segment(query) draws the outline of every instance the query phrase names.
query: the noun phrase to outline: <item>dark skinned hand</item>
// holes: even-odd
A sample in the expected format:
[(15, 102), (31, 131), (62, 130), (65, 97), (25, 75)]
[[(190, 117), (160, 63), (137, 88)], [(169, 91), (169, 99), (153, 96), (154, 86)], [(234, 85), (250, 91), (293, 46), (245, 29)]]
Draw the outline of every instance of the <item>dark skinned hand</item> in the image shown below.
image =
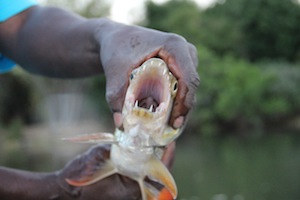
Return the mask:
[[(141, 199), (141, 196), (138, 184), (134, 181), (127, 177), (116, 174), (108, 177), (91, 185), (86, 186), (82, 187), (74, 187), (68, 184), (65, 179), (76, 179), (84, 177), (91, 175), (101, 168), (104, 163), (110, 156), (110, 146), (95, 146), (85, 153), (77, 157), (68, 163), (63, 170), (58, 173), (58, 183), (61, 188), (72, 198), (80, 200), (123, 200), (134, 200)], [(170, 167), (172, 163), (172, 156), (168, 155), (164, 155), (162, 160), (166, 165)], [(174, 145), (169, 147), (174, 150)]]
[[(195, 91), (199, 84), (199, 79), (196, 69), (198, 64), (196, 48), (180, 36), (141, 27), (124, 25), (105, 19), (86, 19), (60, 9), (34, 6), (0, 24), (0, 49), (3, 54), (17, 62), (28, 71), (50, 77), (68, 78), (85, 77), (105, 72), (107, 83), (107, 89), (106, 98), (114, 114), (114, 121), (117, 127), (122, 126), (122, 119), (121, 112), (128, 83), (128, 79), (131, 71), (139, 66), (148, 59), (154, 57), (159, 57), (165, 61), (178, 80), (178, 90), (170, 120), (170, 125), (176, 128), (182, 127), (186, 120), (187, 115), (195, 100)], [(109, 154), (109, 149), (97, 146), (90, 151), (74, 159), (58, 174), (60, 187), (69, 195), (65, 199), (133, 199), (140, 198), (139, 188), (135, 182), (125, 177), (114, 175), (92, 185), (80, 188), (72, 187), (66, 183), (65, 178), (74, 178), (83, 177), (99, 169)], [(16, 186), (3, 184), (0, 188), (6, 196), (14, 193), (8, 191), (19, 192), (24, 199), (44, 199), (45, 195), (41, 189), (40, 174), (17, 172), (13, 170), (3, 169), (3, 174), (8, 176), (6, 180), (12, 180)], [(172, 143), (163, 156), (164, 163), (170, 168), (174, 155), (175, 144)], [(22, 187), (26, 190), (24, 182), (29, 188), (39, 186), (40, 190), (33, 190), (37, 193), (41, 191), (37, 198), (30, 198), (32, 189), (28, 190), (27, 196), (23, 195)], [(57, 185), (49, 180), (41, 183), (48, 183)], [(47, 189), (53, 190), (48, 186), (43, 189)], [(33, 179), (35, 183), (28, 181)], [(16, 183), (16, 179), (21, 180)]]
[[(172, 114), (170, 120), (170, 125), (175, 128), (179, 128), (183, 125), (187, 115), (195, 100), (195, 91), (199, 84), (199, 78), (196, 69), (198, 64), (196, 48), (179, 35), (167, 33), (145, 28), (136, 26), (129, 26), (116, 23), (112, 26), (102, 27), (100, 41), (101, 44), (100, 57), (107, 80), (106, 97), (109, 104), (114, 114), (114, 120), (117, 127), (121, 126), (122, 122), (122, 118), (121, 113), (128, 83), (129, 76), (132, 70), (140, 66), (146, 60), (153, 57), (158, 57), (164, 60), (167, 64), (170, 70), (176, 77), (179, 83), (178, 93), (175, 100)], [(111, 34), (102, 34), (108, 32)]]
[[(122, 126), (122, 109), (130, 74), (133, 69), (138, 67), (146, 60), (153, 57), (159, 57), (165, 61), (169, 67), (170, 71), (175, 75), (179, 83), (178, 93), (174, 103), (173, 111), (170, 120), (170, 125), (175, 128), (179, 128), (184, 124), (187, 114), (194, 104), (195, 98), (195, 91), (199, 84), (199, 78), (196, 69), (198, 63), (196, 48), (182, 37), (175, 34), (171, 34), (135, 26), (130, 26), (114, 23), (114, 25), (102, 26), (99, 34), (99, 38), (101, 46), (100, 53), (100, 59), (105, 73), (107, 86), (106, 91), (106, 96), (108, 103), (114, 114), (114, 122), (117, 127)], [(80, 199), (127, 199), (141, 199), (140, 191), (136, 182), (126, 177), (118, 175), (113, 175), (94, 184), (80, 188), (72, 187), (65, 182), (65, 178), (75, 179), (81, 177), (91, 174), (101, 167), (104, 161), (109, 158), (109, 149), (106, 147), (97, 146), (87, 153), (71, 161), (62, 172), (60, 175), (61, 179), (60, 183), (63, 188), (75, 195), (79, 195)], [(175, 148), (175, 142), (169, 145), (162, 158), (167, 167), (171, 167), (173, 161)], [(110, 34), (105, 34), (106, 30)]]

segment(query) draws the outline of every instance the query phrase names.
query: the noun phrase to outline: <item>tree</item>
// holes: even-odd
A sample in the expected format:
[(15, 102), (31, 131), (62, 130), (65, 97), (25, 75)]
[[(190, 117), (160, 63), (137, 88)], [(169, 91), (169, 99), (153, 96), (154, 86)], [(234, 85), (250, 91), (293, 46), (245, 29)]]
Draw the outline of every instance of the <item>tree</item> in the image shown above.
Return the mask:
[(300, 5), (290, 0), (281, 1), (283, 0), (246, 0), (244, 3), (244, 17), (242, 21), (242, 28), (245, 38), (244, 40), (247, 51), (248, 58), (253, 61), (265, 58), (270, 59), (278, 58), (290, 61), (294, 61), (300, 57), (300, 28), (299, 24), (300, 18)]
[(146, 23), (145, 23), (147, 27), (168, 32), (171, 32), (179, 34), (185, 37), (189, 41), (193, 43), (199, 43), (199, 36), (198, 34), (200, 30), (200, 25), (199, 21), (200, 13), (198, 8), (195, 2), (187, 0), (174, 0), (168, 2), (164, 4), (158, 5), (152, 2), (153, 1), (148, 1), (146, 7)]
[(173, 0), (161, 5), (157, 5), (151, 2), (147, 3), (147, 25), (152, 28), (174, 32), (182, 35), (196, 45), (200, 44), (205, 46), (212, 50), (219, 56), (223, 56), (229, 53), (241, 58), (247, 59), (251, 61), (257, 61), (267, 59), (277, 59), (290, 61), (292, 62), (300, 60), (300, 28), (299, 24), (300, 18), (300, 4), (291, 0), (227, 0), (222, 3), (217, 3), (213, 6), (205, 10), (200, 10), (194, 2), (186, 0)]
[(48, 5), (57, 6), (65, 9), (70, 10), (88, 18), (97, 17), (107, 16), (109, 14), (109, 10), (110, 6), (109, 5), (106, 1), (102, 0), (76, 0), (78, 1), (70, 0), (47, 0), (46, 3)]
[(223, 4), (219, 4), (205, 11), (204, 18), (206, 34), (203, 34), (202, 39), (208, 47), (216, 51), (219, 55), (223, 55), (229, 50), (233, 51), (237, 56), (245, 58), (251, 61), (256, 61), (264, 59), (280, 59), (290, 61), (296, 61), (300, 55), (300, 28), (299, 24), (300, 18), (300, 4), (290, 0), (278, 0), (228, 0)]

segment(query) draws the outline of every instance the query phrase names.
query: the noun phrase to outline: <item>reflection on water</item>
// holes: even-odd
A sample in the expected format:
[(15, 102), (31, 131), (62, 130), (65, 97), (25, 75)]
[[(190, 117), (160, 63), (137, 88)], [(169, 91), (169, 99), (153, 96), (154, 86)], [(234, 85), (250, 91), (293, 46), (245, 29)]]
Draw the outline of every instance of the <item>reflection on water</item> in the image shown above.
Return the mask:
[(230, 137), (232, 138), (214, 139), (190, 139), (180, 140), (178, 144), (177, 155), (173, 173), (178, 186), (180, 200), (264, 200), (293, 200), (300, 199), (300, 137), (293, 135), (271, 134), (262, 138), (251, 138), (245, 139)]

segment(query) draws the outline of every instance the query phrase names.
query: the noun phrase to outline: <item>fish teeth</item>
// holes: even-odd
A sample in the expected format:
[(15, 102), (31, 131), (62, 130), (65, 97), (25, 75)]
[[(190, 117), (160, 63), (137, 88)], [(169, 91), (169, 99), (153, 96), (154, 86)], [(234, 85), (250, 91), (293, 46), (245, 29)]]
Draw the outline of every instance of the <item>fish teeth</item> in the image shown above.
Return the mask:
[(145, 63), (142, 67), (142, 71), (144, 71), (146, 68), (147, 67)]
[(153, 110), (154, 106), (152, 104), (149, 109), (149, 112), (153, 112)]
[(136, 100), (135, 103), (134, 107), (137, 108), (138, 106), (138, 100)]
[(167, 69), (164, 69), (163, 71), (163, 75), (166, 75), (167, 71)]

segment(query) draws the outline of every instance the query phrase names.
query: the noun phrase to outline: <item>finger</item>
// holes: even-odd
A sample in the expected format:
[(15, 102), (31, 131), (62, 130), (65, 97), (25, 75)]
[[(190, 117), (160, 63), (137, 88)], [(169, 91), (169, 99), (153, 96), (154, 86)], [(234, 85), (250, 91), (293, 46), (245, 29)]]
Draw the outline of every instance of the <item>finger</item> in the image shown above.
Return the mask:
[(178, 80), (178, 92), (174, 102), (173, 110), (171, 114), (170, 123), (174, 127), (174, 121), (178, 118), (185, 117), (193, 105), (195, 101), (195, 95), (196, 89), (199, 84), (199, 79), (198, 75), (196, 71), (196, 64), (198, 63), (194, 47), (193, 47), (185, 42), (184, 44), (180, 43), (173, 44), (166, 47), (160, 50), (159, 55), (162, 59), (166, 61), (168, 65), (171, 72), (175, 75)]
[(198, 58), (197, 49), (193, 44), (189, 43), (188, 44), (189, 52), (192, 59), (193, 64), (195, 67), (196, 69), (198, 66)]
[(173, 142), (168, 145), (167, 146), (166, 150), (165, 150), (161, 160), (165, 164), (168, 169), (171, 169), (174, 161), (175, 153), (176, 144), (177, 143)]
[(83, 187), (81, 193), (79, 200), (120, 200), (137, 199), (141, 199), (140, 190), (138, 185), (137, 182), (123, 176), (116, 174), (115, 174), (100, 181), (95, 184), (89, 186)]
[(106, 79), (106, 99), (110, 107), (113, 112), (121, 112), (125, 94), (128, 83), (128, 78), (131, 71), (132, 66), (132, 62), (128, 56), (126, 55), (124, 51), (117, 51), (110, 46), (113, 44), (118, 45), (120, 49), (129, 48), (126, 46), (124, 46), (124, 42), (122, 41), (122, 37), (115, 37), (115, 40), (109, 39), (102, 44), (101, 49), (101, 55), (100, 55)]
[(58, 174), (58, 183), (61, 188), (71, 196), (74, 197), (80, 196), (81, 188), (71, 186), (66, 182), (66, 178), (77, 179), (83, 177), (88, 176), (94, 173), (94, 171), (98, 169), (105, 160), (109, 159), (110, 145), (105, 145), (101, 146), (97, 146), (92, 148), (88, 151), (85, 153), (76, 157), (67, 164)]
[(106, 99), (110, 107), (113, 112), (121, 112), (125, 96), (128, 83), (127, 78), (128, 77), (127, 73), (118, 73), (112, 72), (115, 70), (110, 70), (110, 72), (106, 72)]
[(122, 113), (120, 112), (115, 112), (114, 114), (113, 112), (113, 117), (114, 123), (116, 127), (116, 128), (120, 128), (122, 126), (123, 120)]

